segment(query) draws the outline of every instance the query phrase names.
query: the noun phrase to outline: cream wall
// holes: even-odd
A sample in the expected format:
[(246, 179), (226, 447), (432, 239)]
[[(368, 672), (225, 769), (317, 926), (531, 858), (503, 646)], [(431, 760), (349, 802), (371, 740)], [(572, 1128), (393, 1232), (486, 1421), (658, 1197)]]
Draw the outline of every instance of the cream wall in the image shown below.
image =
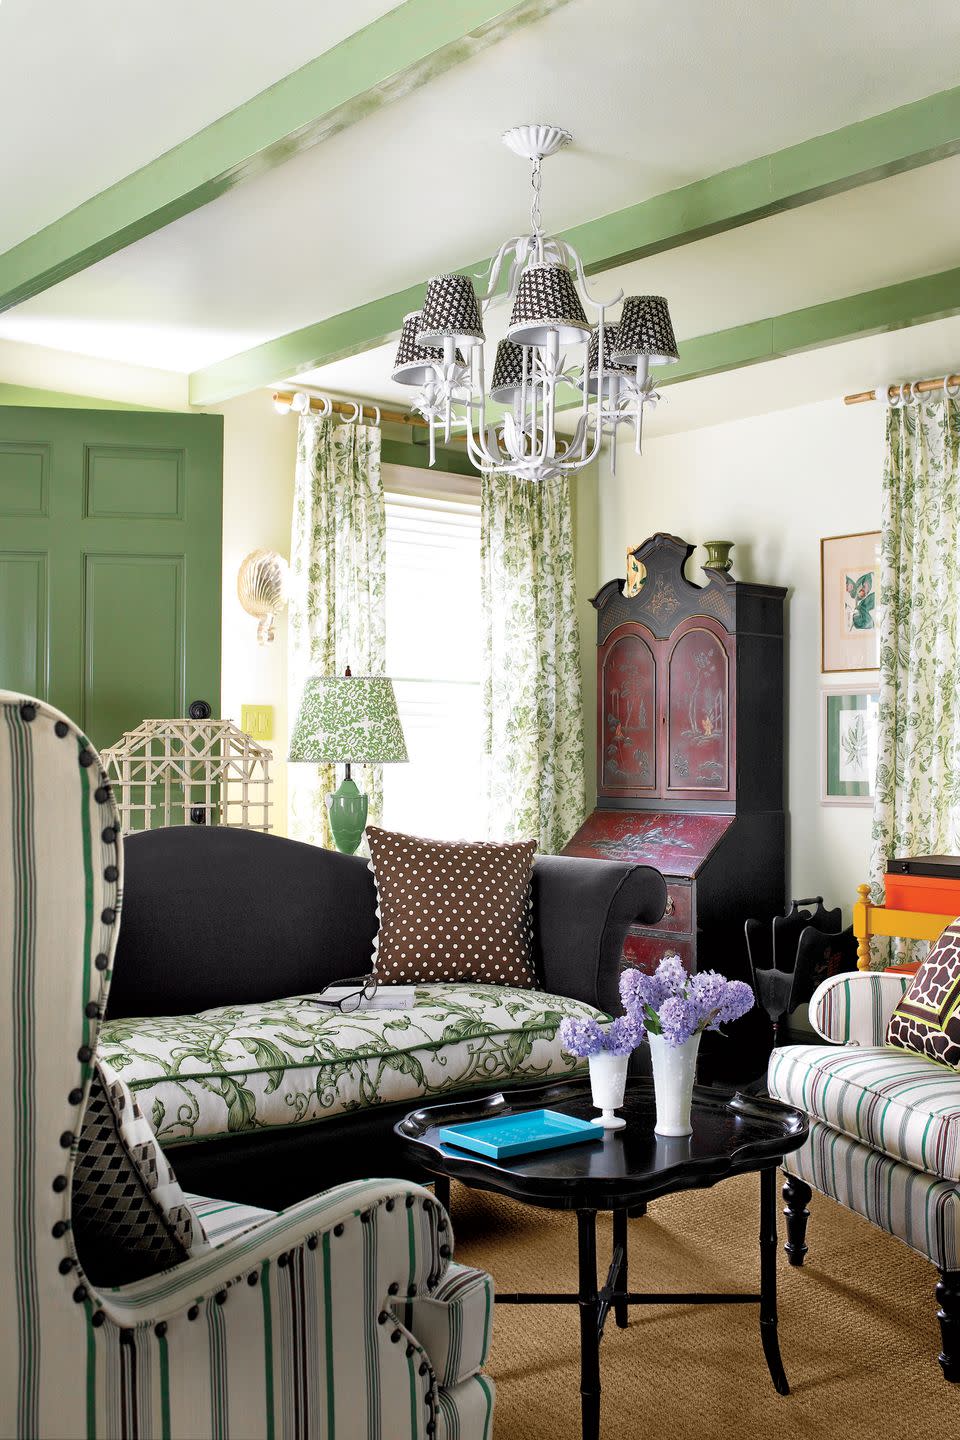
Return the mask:
[[(787, 585), (788, 893), (794, 897), (823, 893), (828, 900), (849, 907), (867, 873), (871, 816), (869, 809), (821, 806), (819, 799), (819, 696), (823, 683), (870, 683), (876, 674), (820, 675), (819, 538), (879, 528), (884, 412), (879, 404), (845, 408), (838, 399), (671, 435), (645, 438), (643, 457), (635, 457), (631, 441), (620, 443), (616, 478), (609, 477), (605, 456), (600, 465), (598, 547), (600, 581), (624, 574), (624, 551), (660, 529), (699, 543), (712, 538), (734, 539), (734, 574), (741, 579)], [(695, 580), (706, 553), (701, 548), (691, 558), (687, 576)], [(585, 712), (592, 723), (593, 702), (585, 695)], [(595, 635), (590, 628), (587, 649), (592, 650)], [(582, 593), (579, 604), (593, 614)]]
[(257, 621), (243, 610), (237, 595), (237, 575), (241, 561), (251, 550), (270, 547), (289, 559), (297, 429), (296, 416), (278, 417), (266, 392), (254, 392), (212, 409), (224, 416), (221, 714), (240, 724), (242, 703), (267, 704), (274, 706), (273, 765), (273, 826), (276, 833), (287, 834), (287, 780), (285, 760), (288, 736), (287, 678), (287, 625), (285, 613), (276, 624), (276, 640), (267, 646), (257, 643)]

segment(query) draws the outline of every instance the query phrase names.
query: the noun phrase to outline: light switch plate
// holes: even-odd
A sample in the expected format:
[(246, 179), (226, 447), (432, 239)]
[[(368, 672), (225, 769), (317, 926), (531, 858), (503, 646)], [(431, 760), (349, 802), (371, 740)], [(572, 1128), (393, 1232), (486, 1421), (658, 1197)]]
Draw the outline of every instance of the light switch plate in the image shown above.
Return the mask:
[(273, 740), (273, 731), (274, 709), (272, 705), (263, 705), (243, 704), (241, 710), (241, 729), (257, 741)]

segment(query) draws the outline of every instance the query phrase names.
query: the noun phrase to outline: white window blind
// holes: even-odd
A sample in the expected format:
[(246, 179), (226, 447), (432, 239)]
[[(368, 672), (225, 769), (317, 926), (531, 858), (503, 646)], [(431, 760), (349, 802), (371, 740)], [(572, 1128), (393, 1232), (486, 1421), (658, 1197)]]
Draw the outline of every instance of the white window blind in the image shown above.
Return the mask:
[(392, 493), (386, 494), (386, 671), (393, 679), (411, 763), (384, 766), (384, 824), (389, 828), (438, 839), (479, 839), (486, 833), (481, 760), (481, 683), (480, 527), (479, 504), (472, 499)]

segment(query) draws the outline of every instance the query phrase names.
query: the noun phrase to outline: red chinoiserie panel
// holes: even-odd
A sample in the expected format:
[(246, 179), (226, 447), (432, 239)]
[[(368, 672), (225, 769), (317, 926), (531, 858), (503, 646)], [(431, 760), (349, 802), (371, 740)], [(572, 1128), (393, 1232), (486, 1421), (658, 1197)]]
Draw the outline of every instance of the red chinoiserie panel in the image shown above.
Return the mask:
[(689, 883), (672, 883), (667, 886), (668, 894), (665, 913), (657, 925), (657, 929), (686, 933), (692, 930), (692, 902), (691, 887)]
[(669, 790), (691, 792), (727, 792), (730, 787), (729, 744), (730, 719), (729, 666), (727, 651), (721, 637), (700, 626), (688, 630), (677, 639), (669, 658), (668, 743)]
[(641, 927), (631, 927), (624, 941), (622, 960), (624, 967), (635, 967), (651, 975), (665, 956), (678, 954), (687, 970), (692, 972), (695, 968), (693, 939), (659, 935)]
[(598, 696), (599, 786), (604, 793), (630, 796), (656, 792), (658, 782), (657, 765), (657, 669), (651, 634), (638, 627), (623, 628), (609, 638), (600, 659), (600, 684)]
[(735, 816), (679, 811), (637, 811), (598, 809), (592, 813), (564, 849), (563, 854), (650, 864), (668, 876), (693, 877), (735, 822)]

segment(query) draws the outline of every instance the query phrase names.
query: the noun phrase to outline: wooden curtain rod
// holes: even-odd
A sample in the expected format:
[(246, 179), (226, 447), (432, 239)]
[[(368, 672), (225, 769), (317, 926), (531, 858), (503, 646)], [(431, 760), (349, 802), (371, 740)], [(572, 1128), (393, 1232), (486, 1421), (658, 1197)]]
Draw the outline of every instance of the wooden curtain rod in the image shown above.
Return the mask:
[[(411, 413), (395, 411), (379, 407), (380, 421), (427, 428), (427, 422)], [(353, 403), (333, 399), (329, 402), (333, 411), (338, 414), (353, 417), (356, 407)], [(274, 392), (272, 399), (277, 403), (292, 404), (294, 392)], [(375, 418), (377, 407), (357, 401), (361, 406), (361, 414), (365, 415), (367, 411), (371, 411), (371, 419)], [(320, 410), (324, 403), (315, 397), (310, 396), (310, 410)]]
[[(945, 384), (954, 389), (960, 386), (960, 373), (943, 377), (926, 379), (916, 382), (904, 382), (903, 386), (891, 385), (887, 391), (887, 397), (892, 403), (900, 398), (903, 391), (911, 390), (915, 394), (923, 394), (942, 390)], [(878, 392), (874, 389), (844, 396), (844, 405), (851, 405), (874, 401), (882, 397), (883, 391)]]

